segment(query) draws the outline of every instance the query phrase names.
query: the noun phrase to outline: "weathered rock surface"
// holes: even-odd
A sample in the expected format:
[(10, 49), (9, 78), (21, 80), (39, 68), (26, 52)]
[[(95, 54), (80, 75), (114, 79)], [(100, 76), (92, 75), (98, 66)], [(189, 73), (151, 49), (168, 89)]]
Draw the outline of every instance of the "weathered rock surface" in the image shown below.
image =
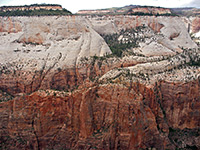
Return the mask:
[(182, 17), (182, 19), (186, 25), (187, 29), (188, 27), (188, 32), (192, 33), (195, 34), (193, 33), (198, 33), (200, 31), (200, 27), (199, 23), (200, 21), (200, 17), (193, 17), (185, 18), (187, 17)]
[[(67, 65), (69, 66), (75, 64), (75, 61), (81, 57), (94, 55), (101, 56), (106, 53), (111, 53), (109, 48), (104, 41), (86, 22), (84, 18), (71, 16), (65, 17), (21, 17), (1, 18), (2, 26), (6, 28), (1, 30), (1, 58), (1, 62), (7, 61), (6, 56), (4, 56), (10, 52), (14, 55), (9, 56), (11, 60), (21, 56), (26, 59), (31, 59), (30, 56), (36, 61), (47, 57), (56, 59), (57, 56), (67, 60), (68, 61)], [(11, 19), (14, 22), (20, 22), (19, 26), (24, 30), (20, 32), (16, 25), (16, 30), (14, 25), (10, 25)], [(7, 34), (11, 30), (19, 32), (11, 35)], [(48, 56), (49, 52), (50, 56)]]
[[(198, 47), (191, 39), (187, 31), (187, 26), (179, 17), (155, 17), (121, 16), (93, 17), (68, 16), (64, 17), (14, 17), (1, 19), (2, 27), (0, 35), (0, 103), (0, 149), (134, 149), (145, 149), (150, 148), (163, 149), (200, 149), (200, 121), (199, 117), (200, 99), (200, 70), (199, 66), (200, 54)], [(140, 47), (130, 49), (121, 59), (110, 55), (103, 56), (107, 53), (111, 53), (110, 49), (100, 34), (119, 34), (122, 29), (135, 29), (142, 26), (146, 26), (135, 37), (145, 36), (145, 40), (139, 43)], [(15, 26), (10, 26), (10, 20), (15, 23), (19, 23), (20, 29), (16, 32)]]
[(199, 23), (200, 21), (200, 17), (197, 17), (193, 19), (192, 22), (192, 29), (193, 33), (199, 32), (200, 31), (200, 27)]
[[(19, 26), (23, 27), (21, 32), (13, 33), (8, 33), (12, 29), (2, 30), (0, 38), (0, 43), (1, 47), (0, 50), (1, 74), (1, 88), (12, 88), (8, 91), (17, 91), (13, 89), (18, 89), (17, 93), (22, 92), (30, 92), (40, 88), (41, 83), (43, 79), (48, 82), (44, 84), (52, 84), (45, 77), (49, 75), (51, 77), (60, 69), (72, 68), (72, 74), (73, 74), (75, 66), (80, 62), (80, 58), (87, 56), (87, 57), (96, 55), (97, 56), (102, 56), (107, 53), (111, 53), (109, 48), (101, 36), (93, 30), (84, 18), (71, 16), (65, 17), (22, 17), (2, 18), (2, 24), (9, 27), (10, 20), (14, 20), (16, 22), (20, 22)], [(6, 70), (10, 70), (5, 73), (2, 73)], [(13, 25), (14, 30), (12, 31), (16, 31)]]
[[(18, 148), (35, 149), (58, 149), (60, 148), (73, 149), (141, 149), (151, 148), (162, 149), (169, 149), (194, 147), (198, 150), (200, 141), (199, 134), (199, 109), (200, 105), (199, 100), (200, 84), (196, 81), (185, 83), (174, 83), (162, 81), (157, 83), (151, 88), (137, 82), (132, 81), (128, 83), (93, 85), (68, 94), (63, 94), (62, 92), (50, 91), (39, 91), (27, 96), (22, 96), (11, 101), (5, 102), (0, 104), (1, 124), (1, 138), (3, 148), (14, 149)], [(178, 141), (173, 139), (173, 132), (177, 132), (185, 129), (190, 130), (187, 132), (194, 132), (194, 134), (188, 135), (184, 135), (187, 140), (181, 139), (182, 135), (177, 135)]]
[(131, 14), (132, 13), (138, 13), (151, 14), (156, 15), (167, 14), (171, 14), (171, 13), (170, 9), (166, 8), (162, 8), (150, 7), (137, 7), (132, 9), (130, 9), (132, 10), (128, 12)]
[[(180, 17), (166, 17), (142, 16), (144, 17), (138, 16), (111, 16), (107, 17), (103, 16), (103, 17), (94, 18), (90, 17), (91, 22), (93, 25), (93, 27), (98, 33), (103, 34), (108, 34), (119, 33), (120, 30), (125, 29), (132, 29), (130, 28), (136, 29), (137, 27), (144, 26), (151, 28), (149, 30), (148, 28), (141, 33), (145, 42), (141, 44), (140, 48), (141, 54), (148, 55), (156, 55), (155, 51), (157, 50), (157, 52), (161, 54), (159, 55), (164, 55), (160, 53), (165, 53), (168, 55), (174, 55), (174, 52), (181, 52), (181, 51), (180, 47), (189, 48), (193, 48), (197, 47), (195, 43), (192, 41), (188, 33), (186, 26)], [(105, 28), (107, 29), (105, 30), (101, 30)], [(154, 49), (156, 50), (151, 52)]]
[(171, 14), (171, 10), (168, 8), (152, 7), (151, 6), (149, 7), (137, 6), (132, 5), (123, 7), (115, 8), (103, 9), (89, 10), (80, 10), (76, 13), (79, 14), (84, 15), (88, 14), (87, 15), (99, 14), (103, 15), (102, 14), (106, 15), (105, 14), (109, 15), (107, 14), (125, 14), (138, 13), (150, 14), (157, 15), (167, 14)]
[[(12, 93), (19, 93), (23, 92), (28, 93), (32, 92), (38, 89), (48, 89), (54, 87), (62, 87), (62, 89), (68, 90), (69, 85), (78, 85), (80, 80), (86, 79), (91, 73), (88, 73), (88, 66), (81, 68), (79, 66), (81, 58), (91, 56), (102, 56), (107, 53), (112, 53), (103, 39), (99, 34), (119, 33), (123, 29), (135, 29), (141, 26), (147, 27), (135, 36), (145, 40), (139, 43), (140, 47), (132, 50), (131, 51), (147, 56), (160, 56), (167, 55), (167, 56), (182, 52), (181, 47), (188, 48), (195, 48), (197, 46), (191, 39), (184, 24), (180, 18), (176, 17), (152, 17), (146, 16), (142, 17), (134, 16), (114, 16), (91, 18), (93, 17), (69, 16), (65, 17), (16, 17), (2, 18), (1, 23), (3, 27), (0, 38), (0, 64), (1, 62), (0, 88), (1, 88)], [(137, 63), (139, 60), (130, 60), (130, 62), (125, 62), (127, 67)], [(122, 64), (119, 60), (114, 66), (119, 66)], [(61, 82), (67, 83), (64, 85), (59, 86)], [(113, 68), (109, 66), (108, 67), (107, 71)]]

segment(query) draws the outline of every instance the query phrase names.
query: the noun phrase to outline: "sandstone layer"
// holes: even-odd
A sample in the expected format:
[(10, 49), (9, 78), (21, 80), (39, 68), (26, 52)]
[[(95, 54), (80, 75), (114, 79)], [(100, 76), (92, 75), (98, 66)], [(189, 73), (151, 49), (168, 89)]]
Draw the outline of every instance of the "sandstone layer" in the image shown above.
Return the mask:
[(47, 4), (40, 5), (34, 4), (36, 5), (24, 6), (6, 6), (0, 7), (0, 11), (5, 11), (3, 12), (10, 11), (14, 11), (18, 10), (22, 11), (37, 10), (43, 9), (48, 10), (62, 10), (62, 6), (60, 5), (47, 5), (49, 4), (45, 5)]
[(132, 9), (130, 9), (132, 10), (128, 12), (131, 13), (140, 13), (149, 14), (158, 15), (167, 14), (171, 14), (171, 13), (170, 9), (166, 8), (162, 8), (150, 7), (137, 7)]
[(200, 85), (198, 80), (184, 83), (165, 82), (167, 81), (156, 82), (150, 89), (149, 87), (134, 81), (121, 80), (119, 83), (107, 83), (87, 85), (83, 88), (70, 93), (61, 92), (48, 90), (44, 91), (38, 91), (26, 96), (21, 96), (10, 101), (6, 102), (0, 104), (1, 122), (1, 139), (3, 148), (16, 149), (61, 149), (59, 148), (72, 149), (144, 149), (149, 148), (164, 149), (187, 148), (193, 147), (198, 150), (200, 141), (199, 134), (199, 109), (200, 105), (199, 100)]
[[(21, 17), (1, 18), (0, 25), (0, 71), (0, 149), (7, 149), (114, 149), (161, 149), (200, 149), (200, 118), (200, 70), (199, 66), (200, 56), (200, 49), (190, 37), (187, 24), (182, 18), (173, 17), (104, 16), (100, 17), (84, 16), (67, 16), (63, 17)], [(114, 34), (119, 37), (115, 40), (124, 41), (137, 40), (138, 47), (131, 48), (123, 52), (122, 58), (113, 56), (110, 49), (103, 38), (104, 34), (110, 35)]]
[[(61, 71), (65, 73), (61, 76), (64, 78), (66, 85), (62, 85), (63, 89), (68, 90), (69, 85), (78, 81), (79, 79), (84, 80), (91, 73), (85, 73), (89, 70), (88, 65), (84, 68), (78, 66), (82, 63), (81, 58), (92, 56), (102, 56), (111, 53), (110, 49), (100, 34), (118, 34), (122, 30), (129, 29), (136, 30), (137, 27), (145, 26), (146, 28), (140, 32), (132, 34), (135, 38), (140, 39), (138, 48), (130, 50), (134, 53), (147, 56), (169, 56), (182, 52), (182, 48), (196, 48), (197, 46), (191, 39), (184, 24), (180, 18), (176, 17), (150, 17), (126, 16), (96, 17), (98, 18), (75, 16), (68, 16), (64, 17), (21, 17), (1, 18), (0, 54), (1, 70), (1, 76), (0, 87), (5, 90), (13, 94), (22, 92), (29, 93), (39, 89), (48, 89), (54, 87), (54, 83), (58, 83), (57, 75), (60, 79)], [(127, 38), (123, 35), (119, 35), (123, 39)], [(133, 64), (138, 64), (135, 60)], [(130, 35), (129, 39), (133, 39)], [(128, 65), (132, 65), (132, 62)]]

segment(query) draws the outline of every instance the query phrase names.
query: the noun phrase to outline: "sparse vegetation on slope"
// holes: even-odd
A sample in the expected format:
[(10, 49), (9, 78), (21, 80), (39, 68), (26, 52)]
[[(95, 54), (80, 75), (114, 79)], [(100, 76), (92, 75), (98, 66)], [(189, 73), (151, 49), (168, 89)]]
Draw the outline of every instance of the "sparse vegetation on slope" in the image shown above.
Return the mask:
[(131, 48), (139, 47), (138, 42), (139, 41), (144, 40), (144, 38), (138, 36), (138, 33), (141, 32), (142, 29), (146, 27), (141, 26), (134, 29), (129, 29), (121, 30), (120, 33), (116, 33), (112, 34), (102, 35), (102, 36), (110, 48), (113, 54), (114, 55), (120, 57), (121, 57), (124, 51)]
[(27, 10), (21, 11), (23, 10), (8, 11), (4, 12), (0, 12), (0, 16), (46, 16), (61, 15), (69, 15), (73, 14), (69, 11), (65, 9), (61, 10), (49, 10), (42, 9), (38, 10)]
[[(37, 17), (3, 17), (0, 26), (0, 118), (0, 149), (119, 149), (200, 149), (199, 144), (199, 112), (200, 82), (199, 65), (200, 51), (190, 38), (182, 20), (177, 17), (152, 17), (124, 16), (105, 16), (96, 18), (75, 16)], [(112, 55), (108, 46), (99, 34), (104, 34), (103, 36), (113, 51)], [(43, 38), (42, 42), (37, 42), (37, 35)]]
[(178, 15), (174, 13), (170, 13), (160, 14), (159, 13), (155, 14), (151, 13), (137, 12), (131, 12), (130, 15), (144, 16), (178, 16)]

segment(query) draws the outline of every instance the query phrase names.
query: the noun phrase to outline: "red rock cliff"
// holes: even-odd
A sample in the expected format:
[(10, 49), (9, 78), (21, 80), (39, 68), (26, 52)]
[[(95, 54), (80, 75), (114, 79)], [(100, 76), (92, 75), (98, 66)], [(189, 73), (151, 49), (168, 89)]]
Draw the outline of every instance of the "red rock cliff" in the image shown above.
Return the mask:
[[(200, 48), (191, 48), (192, 42), (183, 23), (177, 24), (179, 28), (171, 24), (175, 19), (178, 23), (180, 18), (156, 17), (144, 17), (116, 16), (108, 19), (118, 29), (135, 29), (145, 24), (146, 30), (136, 33), (136, 35), (147, 33), (150, 38), (145, 39), (149, 46), (157, 40), (156, 46), (147, 48), (148, 51), (157, 49), (161, 52), (161, 56), (146, 56), (133, 51), (120, 58), (109, 55), (103, 56), (109, 49), (102, 37), (97, 32), (102, 31), (98, 25), (105, 24), (103, 18), (95, 18), (98, 24), (96, 31), (90, 27), (95, 25), (95, 21), (90, 24), (88, 19), (84, 19), (79, 16), (74, 17), (59, 17), (5, 18), (1, 21), (0, 48), (0, 78), (0, 149), (110, 149), (131, 149), (135, 150), (155, 148), (160, 150), (169, 149), (200, 149), (200, 120), (199, 116), (200, 112), (200, 89), (199, 66), (198, 62)], [(174, 54), (165, 56), (164, 45), (157, 45), (166, 41), (176, 45), (187, 43), (190, 47)], [(18, 32), (14, 32), (17, 23), (21, 23), (21, 27)], [(139, 51), (142, 46), (135, 49)], [(173, 35), (172, 39), (167, 38)], [(182, 31), (177, 35), (172, 33), (178, 33)]]
[[(198, 81), (191, 82), (183, 84), (181, 83), (171, 83), (163, 81), (156, 83), (151, 89), (137, 82), (130, 82), (125, 85), (121, 84), (111, 84), (99, 85), (94, 84), (82, 89), (73, 92), (64, 96), (60, 93), (55, 91), (39, 91), (27, 96), (22, 96), (8, 102), (0, 103), (1, 122), (0, 126), (1, 138), (3, 148), (14, 149), (55, 149), (59, 148), (86, 149), (144, 149), (148, 148), (165, 149), (175, 149), (175, 147), (183, 148), (184, 145), (193, 146), (199, 148), (199, 139), (197, 135), (191, 133), (196, 133), (200, 121), (198, 116), (200, 107), (199, 98), (200, 86)], [(186, 133), (185, 137), (180, 135), (173, 135), (182, 131)]]

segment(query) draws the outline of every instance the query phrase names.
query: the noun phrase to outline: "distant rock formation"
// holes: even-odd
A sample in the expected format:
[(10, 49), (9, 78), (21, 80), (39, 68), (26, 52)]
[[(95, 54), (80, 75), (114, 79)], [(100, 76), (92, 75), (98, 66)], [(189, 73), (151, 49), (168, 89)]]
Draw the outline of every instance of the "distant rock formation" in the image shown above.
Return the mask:
[(137, 7), (132, 9), (127, 13), (129, 14), (134, 13), (132, 14), (137, 13), (142, 13), (146, 14), (159, 15), (167, 14), (171, 14), (171, 13), (170, 9), (166, 8), (151, 7)]
[(131, 14), (138, 13), (136, 14), (142, 13), (147, 14), (158, 15), (171, 14), (171, 10), (167, 8), (156, 7), (150, 6), (139, 6), (131, 5), (129, 6), (128, 6), (117, 8), (102, 9), (92, 10), (80, 10), (76, 13), (79, 14), (86, 14), (90, 15), (95, 14)]
[(114, 11), (108, 10), (104, 9), (106, 10), (80, 10), (76, 13), (79, 14), (105, 14), (113, 12)]
[(40, 4), (42, 5), (38, 4), (33, 4), (35, 5), (30, 5), (26, 6), (28, 5), (22, 6), (6, 6), (0, 7), (0, 11), (6, 12), (7, 11), (14, 11), (18, 10), (23, 11), (27, 10), (25, 11), (32, 10), (38, 10), (42, 9), (47, 10), (62, 10), (62, 6), (61, 5), (51, 4)]

